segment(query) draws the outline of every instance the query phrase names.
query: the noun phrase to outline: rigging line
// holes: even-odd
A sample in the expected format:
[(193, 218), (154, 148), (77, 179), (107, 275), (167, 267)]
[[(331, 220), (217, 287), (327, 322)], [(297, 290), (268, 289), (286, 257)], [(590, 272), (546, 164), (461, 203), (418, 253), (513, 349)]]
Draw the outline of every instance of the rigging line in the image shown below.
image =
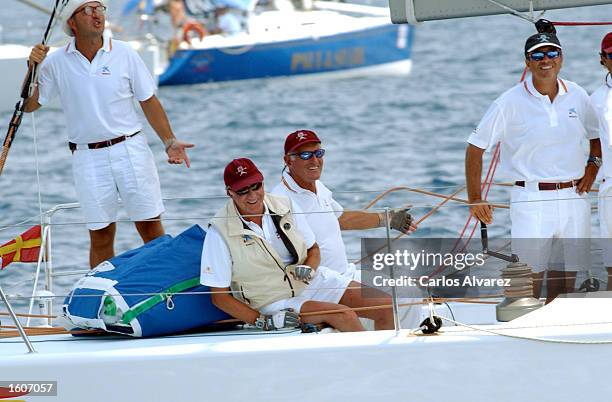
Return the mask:
[[(523, 19), (529, 22), (534, 23), (540, 17), (544, 14), (544, 10), (537, 18), (533, 16), (533, 14), (529, 16), (527, 14), (523, 13), (520, 12), (499, 2), (494, 0), (485, 0), (490, 3), (495, 5), (503, 9), (513, 15)], [(530, 2), (530, 11), (534, 12), (533, 11), (532, 4), (534, 3)]]
[[(481, 185), (481, 192), (483, 191), (490, 176), (493, 165), (497, 162), (500, 152), (500, 145), (501, 144), (497, 143), (494, 151), (493, 156), (488, 169), (487, 174), (484, 181)], [(462, 230), (459, 235), (454, 247), (453, 246), (453, 251), (456, 250), (460, 242), (464, 237), (465, 233), (471, 222), (474, 218), (471, 212), (470, 213)], [(473, 237), (475, 225), (470, 234), (468, 241)], [(493, 177), (490, 178), (492, 183)], [(486, 201), (486, 194), (485, 199)]]
[[(450, 195), (445, 197), (445, 199), (438, 204), (433, 207), (431, 211), (430, 211), (414, 223), (417, 225), (417, 226), (430, 216), (441, 207), (445, 204), (453, 197), (465, 189), (465, 186), (460, 186), (455, 192)], [(352, 261), (356, 264), (363, 262), (366, 259), (377, 253), (387, 246), (383, 246), (368, 255), (363, 257), (356, 261)], [(400, 238), (406, 235), (406, 234), (402, 232), (397, 236), (390, 241), (394, 242)]]
[(612, 22), (568, 22), (554, 21), (556, 22), (551, 21), (552, 24), (556, 26), (595, 26), (612, 25)]
[[(154, 296), (167, 296), (169, 293), (165, 291), (159, 292), (150, 292), (128, 293), (108, 293), (104, 294), (104, 297), (119, 297)], [(172, 297), (177, 296), (197, 295), (220, 294), (226, 294), (243, 293), (239, 290), (234, 291), (232, 290), (225, 291), (195, 291), (171, 293)], [(67, 298), (65, 297), (79, 298), (102, 297), (98, 294), (83, 294), (77, 295), (69, 293), (70, 294), (57, 294), (46, 296), (44, 298)], [(348, 286), (346, 287), (317, 287), (316, 290), (361, 290), (362, 286)], [(39, 298), (39, 296), (7, 295), (7, 298), (13, 300), (26, 300)]]
[[(484, 199), (486, 200), (488, 196), (489, 190), (493, 182), (495, 172), (499, 163), (501, 151), (500, 147), (500, 143), (498, 142), (495, 148), (484, 183), (481, 187), (481, 193), (485, 187), (488, 179), (489, 183)], [(476, 220), (472, 214), (470, 213), (462, 231), (461, 232), (457, 241), (457, 246), (460, 239), (463, 239), (465, 232), (473, 218), (475, 219), (475, 221), (469, 236), (463, 248), (464, 251), (473, 237), (475, 232), (478, 225), (478, 220)], [(526, 77), (528, 69), (526, 65), (521, 75), (520, 82), (524, 81)], [(530, 2), (531, 9), (534, 3)], [(490, 179), (489, 176), (490, 172), (491, 174)]]
[[(62, 19), (61, 15), (69, 0), (57, 0), (53, 12), (52, 16), (52, 21), (50, 20), (42, 42), (43, 45), (47, 45), (58, 22)], [(32, 78), (30, 85), (29, 92), (29, 96), (31, 96), (34, 88), (37, 84), (39, 71), (39, 68), (34, 67)], [(58, 7), (60, 1), (61, 1), (61, 5)]]
[(37, 194), (39, 210), (40, 224), (42, 228), (44, 221), (42, 207), (42, 198), (40, 180), (40, 170), (38, 152), (38, 134), (36, 124), (36, 117), (34, 111), (31, 115), (33, 134), (33, 140), (35, 160), (35, 165), (37, 188)]
[[(504, 329), (494, 330), (479, 327), (467, 324), (442, 316), (436, 316), (439, 318), (459, 326), (471, 329), (477, 331), (489, 333), (495, 335), (517, 339), (550, 343), (570, 344), (579, 345), (611, 344), (612, 344), (612, 340), (582, 340), (560, 339), (553, 339), (520, 335), (517, 335), (500, 332)], [(506, 330), (511, 330), (516, 328), (506, 328)]]
[[(475, 205), (481, 205), (481, 202), (473, 203), (469, 203), (467, 200), (452, 196), (449, 200), (458, 202), (460, 204), (451, 204), (445, 205), (427, 203), (419, 204), (408, 204), (402, 206), (404, 207), (409, 206), (413, 208), (463, 208)], [(155, 219), (146, 220), (151, 222), (164, 221), (194, 221), (210, 219), (213, 215), (203, 215), (199, 216), (169, 217)], [(565, 197), (567, 198), (545, 199), (537, 199), (521, 201), (511, 201), (509, 204), (513, 205), (519, 204), (540, 203), (558, 201), (568, 201), (579, 200), (575, 197)], [(106, 221), (68, 221), (66, 222), (58, 222), (46, 224), (54, 227), (77, 225), (84, 225), (88, 223), (106, 223)], [(18, 223), (12, 224), (6, 224), (0, 227), (0, 231), (20, 227), (27, 227), (26, 223), (40, 216), (36, 215)], [(509, 209), (508, 204), (494, 203), (488, 203), (493, 207), (501, 209)], [(612, 195), (586, 197), (590, 200), (605, 199), (612, 198)], [(311, 212), (293, 213), (296, 214), (321, 214), (335, 212), (339, 211), (325, 211), (323, 212)], [(117, 219), (115, 223), (134, 223), (129, 219)], [(346, 209), (343, 211), (361, 211), (358, 209)], [(441, 194), (438, 197), (446, 199), (448, 196)], [(378, 208), (374, 210), (382, 210), (382, 208)], [(247, 215), (250, 216), (257, 216), (255, 215)]]

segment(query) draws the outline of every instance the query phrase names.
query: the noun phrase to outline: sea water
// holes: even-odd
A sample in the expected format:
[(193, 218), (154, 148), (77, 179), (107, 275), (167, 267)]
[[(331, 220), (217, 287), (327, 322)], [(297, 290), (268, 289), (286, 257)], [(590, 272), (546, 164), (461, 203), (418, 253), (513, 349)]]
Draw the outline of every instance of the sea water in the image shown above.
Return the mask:
[[(512, 16), (494, 16), (422, 23), (417, 27), (413, 52), (413, 70), (410, 76), (368, 76), (346, 79), (259, 80), (223, 85), (164, 87), (158, 92), (178, 139), (196, 144), (190, 152), (191, 168), (167, 164), (163, 146), (149, 126), (144, 130), (156, 159), (167, 209), (163, 222), (168, 233), (177, 234), (194, 223), (204, 225), (224, 202), (223, 167), (232, 158), (249, 157), (257, 163), (265, 177), (268, 190), (276, 184), (281, 174), (283, 141), (287, 133), (303, 128), (315, 130), (322, 139), (326, 152), (323, 179), (345, 208), (362, 208), (377, 195), (390, 187), (403, 186), (450, 194), (464, 184), (464, 156), (466, 139), (493, 100), (519, 80), (524, 66), (523, 53), (524, 39), (536, 31), (530, 23)], [(23, 225), (0, 230), (0, 244), (7, 241), (37, 222), (38, 210), (76, 201), (62, 111), (44, 110), (25, 117), (0, 180), (0, 227), (32, 219)], [(557, 30), (564, 49), (563, 77), (576, 82), (591, 92), (603, 82), (604, 73), (598, 57), (600, 40), (612, 27), (562, 27)], [(86, 269), (88, 258), (88, 234), (79, 210), (58, 213), (54, 221), (61, 224), (53, 227), (53, 264), (58, 269)], [(47, 17), (13, 0), (5, 0), (0, 22), (5, 43), (35, 44), (42, 35)], [(462, 228), (468, 215), (467, 207), (450, 202), (423, 222), (415, 236), (428, 237), (454, 237)], [(14, 264), (0, 273), (0, 283), (10, 295), (30, 293), (34, 265)], [(403, 191), (381, 200), (376, 207), (397, 207), (412, 203), (412, 214), (418, 219), (441, 200)], [(599, 21), (612, 18), (612, 5), (549, 12), (544, 17), (558, 21)], [(139, 246), (140, 241), (131, 223), (119, 223), (116, 245), (117, 253)], [(359, 259), (361, 238), (384, 236), (382, 228), (366, 232), (351, 232), (344, 235), (350, 260)], [(498, 210), (488, 233), (493, 237), (509, 236), (509, 218), (506, 210)], [(54, 292), (59, 295), (65, 294), (77, 277), (57, 277)], [(501, 203), (508, 203), (508, 192), (502, 188), (493, 188), (490, 198)], [(4, 136), (11, 113), (0, 113), (0, 130)], [(38, 143), (38, 162), (35, 158), (34, 137)], [(53, 2), (40, 0), (39, 4), (48, 6)], [(54, 38), (62, 38), (59, 28)]]

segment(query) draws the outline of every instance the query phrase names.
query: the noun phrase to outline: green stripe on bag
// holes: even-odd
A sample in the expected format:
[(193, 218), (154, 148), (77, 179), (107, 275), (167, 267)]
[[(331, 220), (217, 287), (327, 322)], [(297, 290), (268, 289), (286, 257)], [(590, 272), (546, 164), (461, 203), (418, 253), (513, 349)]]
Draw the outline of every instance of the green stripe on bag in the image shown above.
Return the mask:
[(144, 300), (123, 314), (121, 321), (125, 324), (129, 324), (134, 319), (141, 314), (149, 310), (161, 302), (162, 302), (175, 294), (196, 286), (200, 283), (200, 276), (180, 282), (163, 291)]

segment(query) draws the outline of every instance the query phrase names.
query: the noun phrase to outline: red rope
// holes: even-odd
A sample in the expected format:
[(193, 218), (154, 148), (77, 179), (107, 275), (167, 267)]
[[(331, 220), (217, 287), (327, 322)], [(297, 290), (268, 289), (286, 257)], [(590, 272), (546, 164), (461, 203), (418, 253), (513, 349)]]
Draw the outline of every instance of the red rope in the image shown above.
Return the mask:
[(612, 25), (612, 22), (551, 22), (553, 25), (558, 26), (597, 26)]
[[(486, 201), (491, 188), (495, 172), (499, 163), (500, 155), (500, 144), (497, 142), (487, 174), (484, 181), (481, 186), (481, 193), (485, 191), (484, 197), (482, 199)], [(454, 252), (459, 244), (471, 222), (474, 217), (471, 212), (451, 252)], [(473, 237), (474, 234), (478, 225), (478, 221), (475, 220), (472, 230), (467, 238), (462, 251), (466, 248)], [(526, 66), (521, 76), (520, 82), (524, 82), (528, 70)], [(438, 269), (434, 274), (439, 273)], [(558, 23), (562, 25), (566, 23)], [(602, 25), (605, 23), (597, 23)]]

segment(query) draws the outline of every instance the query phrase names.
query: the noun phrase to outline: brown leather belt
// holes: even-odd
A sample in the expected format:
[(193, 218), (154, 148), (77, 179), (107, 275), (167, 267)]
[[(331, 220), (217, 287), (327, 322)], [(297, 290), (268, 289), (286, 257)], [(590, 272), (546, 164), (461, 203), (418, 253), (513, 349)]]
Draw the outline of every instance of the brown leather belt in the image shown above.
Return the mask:
[[(557, 190), (574, 187), (575, 183), (575, 181), (568, 181), (570, 182), (550, 183), (542, 182), (538, 183), (538, 186), (539, 190), (544, 191), (553, 190)], [(516, 180), (515, 185), (522, 187), (525, 187), (525, 182), (523, 181), (517, 181)]]
[[(122, 142), (129, 138), (134, 136), (140, 133), (140, 131), (129, 135), (124, 135), (108, 140), (92, 143), (86, 144), (88, 149), (98, 149), (108, 147)], [(69, 149), (74, 153), (80, 146), (75, 143), (69, 141)]]

